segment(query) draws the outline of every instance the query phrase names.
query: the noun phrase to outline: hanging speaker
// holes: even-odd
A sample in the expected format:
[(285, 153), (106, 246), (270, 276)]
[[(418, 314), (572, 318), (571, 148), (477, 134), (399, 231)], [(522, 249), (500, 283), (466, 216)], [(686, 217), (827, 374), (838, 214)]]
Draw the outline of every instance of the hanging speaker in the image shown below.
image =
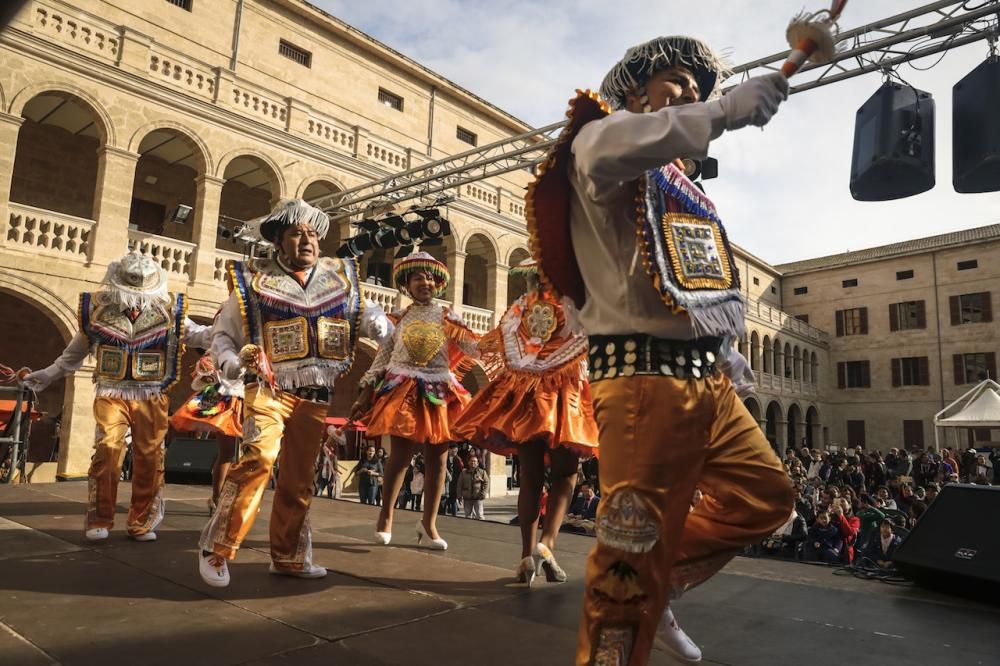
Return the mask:
[(883, 201), (897, 199), (925, 192), (934, 186), (934, 100), (929, 93), (893, 82), (886, 82), (857, 112), (852, 161), (850, 187), (853, 198), (860, 201)]
[(1000, 190), (1000, 90), (1000, 58), (992, 55), (953, 87), (953, 184), (956, 191), (962, 193), (992, 192)]

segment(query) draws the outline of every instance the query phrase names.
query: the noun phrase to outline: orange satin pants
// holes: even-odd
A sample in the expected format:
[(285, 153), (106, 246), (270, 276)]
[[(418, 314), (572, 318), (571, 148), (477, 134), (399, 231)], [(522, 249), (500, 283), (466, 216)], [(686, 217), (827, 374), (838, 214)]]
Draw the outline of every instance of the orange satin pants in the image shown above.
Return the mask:
[(132, 429), (132, 458), (131, 503), (126, 525), (128, 533), (135, 537), (154, 530), (164, 517), (164, 505), (162, 491), (164, 480), (164, 441), (168, 428), (168, 396), (161, 394), (140, 401), (98, 396), (95, 400), (93, 409), (96, 423), (95, 448), (88, 474), (89, 493), (85, 529), (113, 527), (118, 485), (128, 429)]
[(311, 565), (311, 534), (308, 518), (314, 487), (315, 466), (324, 437), (328, 404), (300, 399), (288, 392), (274, 392), (258, 385), (248, 385), (245, 390), (243, 440), (238, 462), (231, 467), (224, 481), (215, 513), (202, 532), (200, 543), (202, 549), (233, 560), (252, 525), (276, 460), (278, 464), (278, 475), (269, 525), (271, 557), (275, 566), (290, 570), (304, 570)]
[[(595, 382), (591, 385), (600, 433), (600, 481), (602, 496), (597, 515), (597, 544), (588, 557), (582, 620), (578, 637), (577, 664), (636, 666), (647, 663), (659, 621), (669, 600), (712, 576), (743, 548), (773, 532), (786, 521), (794, 500), (790, 481), (759, 427), (739, 399), (729, 379), (718, 372), (704, 380), (683, 380), (661, 376), (636, 376)], [(696, 487), (705, 495), (692, 511), (691, 503)]]

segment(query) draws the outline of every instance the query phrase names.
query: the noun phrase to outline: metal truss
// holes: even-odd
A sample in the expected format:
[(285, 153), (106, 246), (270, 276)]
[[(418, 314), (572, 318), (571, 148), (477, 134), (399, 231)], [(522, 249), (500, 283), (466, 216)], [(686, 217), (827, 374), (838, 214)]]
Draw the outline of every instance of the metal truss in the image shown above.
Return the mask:
[[(988, 38), (995, 47), (1000, 23), (1000, 0), (940, 0), (918, 8), (838, 34), (838, 53), (832, 62), (822, 65), (806, 65), (796, 75), (790, 93), (802, 92), (873, 72), (891, 72), (899, 65)], [(336, 218), (363, 216), (374, 208), (393, 205), (416, 199), (433, 202), (432, 195), (475, 182), (521, 169), (530, 169), (542, 162), (566, 121), (561, 121), (492, 144), (420, 166), (332, 195), (309, 202), (328, 211)], [(731, 81), (740, 82), (754, 76), (779, 70), (790, 51), (786, 50), (736, 67)]]

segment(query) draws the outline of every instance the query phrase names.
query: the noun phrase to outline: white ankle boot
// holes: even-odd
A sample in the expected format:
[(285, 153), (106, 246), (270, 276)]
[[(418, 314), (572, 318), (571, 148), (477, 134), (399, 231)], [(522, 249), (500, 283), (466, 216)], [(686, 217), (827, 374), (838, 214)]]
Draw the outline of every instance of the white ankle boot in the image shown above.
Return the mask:
[(676, 658), (689, 663), (696, 663), (701, 661), (702, 653), (700, 649), (686, 634), (678, 625), (670, 607), (668, 605), (661, 619), (656, 632), (656, 645)]

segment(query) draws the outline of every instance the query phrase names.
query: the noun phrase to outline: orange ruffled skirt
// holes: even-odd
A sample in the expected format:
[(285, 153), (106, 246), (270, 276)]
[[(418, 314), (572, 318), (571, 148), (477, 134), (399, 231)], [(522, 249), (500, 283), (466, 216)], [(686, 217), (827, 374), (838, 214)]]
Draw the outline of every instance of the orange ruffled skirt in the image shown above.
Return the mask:
[(205, 404), (198, 398), (203, 394), (195, 393), (169, 418), (170, 426), (178, 432), (204, 432), (219, 433), (234, 437), (242, 437), (242, 414), (243, 400), (237, 397), (228, 397), (224, 399), (228, 402), (217, 413), (209, 414)]
[(470, 395), (459, 385), (449, 386), (443, 404), (434, 404), (424, 396), (424, 390), (415, 378), (408, 377), (401, 379), (399, 384), (376, 397), (367, 420), (367, 436), (374, 437), (386, 435), (400, 437), (417, 443), (446, 444), (462, 440), (451, 428), (470, 400)]
[(589, 384), (573, 380), (552, 381), (553, 377), (546, 377), (531, 373), (508, 370), (475, 396), (454, 428), (460, 437), (502, 455), (516, 454), (518, 445), (542, 438), (547, 441), (549, 448), (568, 447), (585, 457), (596, 455), (598, 444), (598, 429), (594, 416)]

